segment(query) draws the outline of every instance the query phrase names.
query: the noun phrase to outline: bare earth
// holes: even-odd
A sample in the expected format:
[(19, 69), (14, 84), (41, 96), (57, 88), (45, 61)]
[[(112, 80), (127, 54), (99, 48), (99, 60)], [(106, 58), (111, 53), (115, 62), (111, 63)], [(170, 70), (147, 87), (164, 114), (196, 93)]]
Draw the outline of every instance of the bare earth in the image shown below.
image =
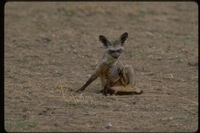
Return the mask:
[[(31, 131), (36, 132), (40, 131), (45, 132), (95, 131), (108, 132), (120, 131), (127, 132), (184, 132), (194, 132), (198, 130), (198, 18), (198, 5), (193, 2), (85, 2), (10, 2), (5, 5), (5, 50), (4, 69), (5, 73), (4, 78), (5, 86), (4, 90), (5, 98), (5, 130), (11, 132)], [(137, 80), (136, 86), (145, 92), (140, 95), (111, 95), (105, 96), (100, 93), (101, 87), (99, 79), (94, 82), (81, 93), (75, 93), (74, 91), (82, 86), (92, 73), (98, 61), (101, 57), (104, 51), (102, 44), (98, 41), (98, 35), (103, 35), (111, 39), (115, 38), (125, 32), (129, 32), (129, 37), (125, 46), (125, 51), (120, 58), (124, 63), (131, 65), (135, 69)]]

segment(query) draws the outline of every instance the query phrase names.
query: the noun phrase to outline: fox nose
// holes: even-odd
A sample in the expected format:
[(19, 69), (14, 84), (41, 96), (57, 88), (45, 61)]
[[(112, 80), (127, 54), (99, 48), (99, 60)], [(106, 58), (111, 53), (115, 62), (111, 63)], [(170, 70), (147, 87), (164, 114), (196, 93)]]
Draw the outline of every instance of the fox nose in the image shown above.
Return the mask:
[(111, 56), (114, 57), (116, 59), (121, 55), (119, 53), (115, 53)]

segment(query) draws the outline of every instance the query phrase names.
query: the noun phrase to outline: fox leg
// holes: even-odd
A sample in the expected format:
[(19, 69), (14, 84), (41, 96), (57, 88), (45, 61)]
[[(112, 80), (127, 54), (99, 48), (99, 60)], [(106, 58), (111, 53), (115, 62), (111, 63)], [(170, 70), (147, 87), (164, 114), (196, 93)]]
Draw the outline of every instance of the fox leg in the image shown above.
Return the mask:
[(126, 65), (123, 70), (122, 69), (120, 73), (119, 76), (120, 74), (120, 79), (123, 86), (122, 88), (124, 89), (127, 88), (127, 90), (130, 86), (132, 88), (131, 90), (136, 93), (139, 94), (140, 94), (143, 92), (135, 86), (135, 82), (136, 82), (134, 70), (130, 65)]
[(99, 74), (95, 71), (90, 77), (84, 85), (80, 88), (75, 91), (75, 92), (84, 91), (86, 87), (90, 84), (96, 79), (97, 79), (99, 75), (97, 75)]

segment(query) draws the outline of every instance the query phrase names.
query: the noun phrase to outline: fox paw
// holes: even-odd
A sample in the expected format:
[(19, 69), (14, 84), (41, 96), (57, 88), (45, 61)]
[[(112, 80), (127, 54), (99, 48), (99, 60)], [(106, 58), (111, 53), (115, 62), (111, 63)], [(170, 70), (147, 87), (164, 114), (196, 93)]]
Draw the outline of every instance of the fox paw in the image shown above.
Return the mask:
[(81, 92), (85, 90), (82, 88), (75, 90), (75, 92)]
[(137, 88), (136, 88), (133, 93), (136, 94), (142, 94), (143, 92), (143, 91)]

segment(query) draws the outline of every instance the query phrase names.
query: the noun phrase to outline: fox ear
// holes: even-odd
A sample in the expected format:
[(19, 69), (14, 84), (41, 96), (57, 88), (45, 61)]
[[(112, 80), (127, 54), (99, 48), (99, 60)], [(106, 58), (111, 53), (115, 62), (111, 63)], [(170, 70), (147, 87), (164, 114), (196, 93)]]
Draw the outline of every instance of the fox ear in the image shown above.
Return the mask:
[(123, 45), (124, 44), (128, 37), (128, 33), (126, 32), (124, 33), (120, 36), (120, 41)]
[(104, 47), (108, 47), (109, 42), (110, 43), (107, 38), (102, 35), (100, 35), (99, 38), (100, 41), (102, 42)]

